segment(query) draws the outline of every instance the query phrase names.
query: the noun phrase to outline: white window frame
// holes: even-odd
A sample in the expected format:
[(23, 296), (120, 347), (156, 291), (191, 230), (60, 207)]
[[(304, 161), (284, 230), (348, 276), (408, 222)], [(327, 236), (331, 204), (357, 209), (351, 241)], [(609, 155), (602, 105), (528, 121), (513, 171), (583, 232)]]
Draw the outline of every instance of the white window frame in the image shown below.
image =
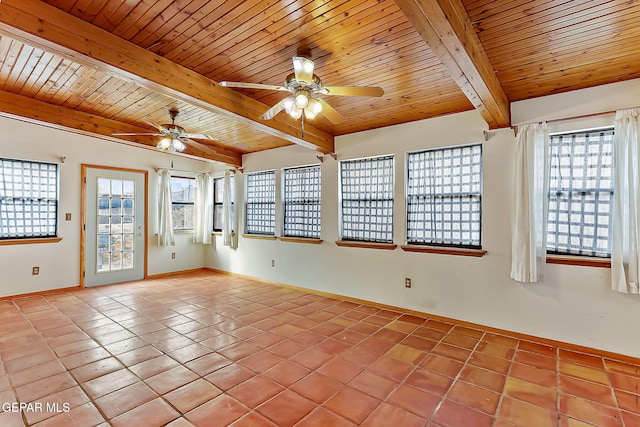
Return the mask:
[[(196, 181), (195, 177), (181, 176), (171, 176), (172, 200), (172, 215), (174, 215), (176, 205), (186, 207), (191, 206), (191, 219), (190, 217), (191, 226), (178, 227), (174, 217), (173, 225), (174, 231), (187, 233), (189, 232), (193, 232), (194, 228), (193, 224), (194, 220), (194, 215), (193, 217), (195, 202), (195, 195)], [(193, 188), (193, 201), (176, 201), (173, 196), (173, 181), (178, 180), (188, 180), (193, 182), (192, 188)], [(186, 219), (185, 215), (185, 224), (187, 224)], [(188, 213), (189, 209), (184, 212)]]
[[(437, 148), (407, 152), (405, 156), (405, 222), (406, 244), (411, 245), (437, 246), (468, 249), (482, 249), (482, 209), (483, 175), (482, 143), (457, 146), (441, 147)], [(418, 194), (411, 194), (411, 179), (426, 180), (430, 178), (438, 180), (442, 174), (437, 172), (427, 177), (428, 165), (422, 165), (420, 170), (416, 171), (420, 176), (412, 178), (413, 169), (411, 160), (412, 156), (428, 155), (428, 153), (444, 153), (467, 149), (473, 150), (477, 148), (479, 153), (471, 153), (471, 158), (478, 154), (480, 158), (478, 163), (470, 162), (471, 170), (467, 171), (468, 181), (459, 183), (451, 183), (452, 191), (449, 195), (449, 199), (466, 197), (466, 203), (462, 200), (458, 203), (449, 203), (451, 207), (459, 206), (458, 214), (451, 209), (451, 215), (459, 215), (458, 220), (442, 218), (445, 212), (434, 212), (433, 215), (439, 216), (439, 220), (433, 218), (431, 230), (432, 236), (427, 236), (429, 232), (425, 225), (423, 236), (416, 236), (420, 232), (409, 228), (411, 223), (421, 221), (428, 224), (430, 221), (425, 218), (426, 208), (421, 212), (413, 212), (411, 208), (412, 199), (424, 198), (424, 203), (415, 203), (416, 206), (427, 205), (427, 197), (435, 200), (447, 198), (445, 194), (438, 194), (430, 195), (425, 192)], [(478, 207), (477, 219), (473, 218), (473, 211), (469, 212), (462, 209), (463, 205)], [(461, 187), (468, 186), (467, 191), (462, 190), (454, 192), (452, 187)], [(454, 173), (455, 164), (448, 168)], [(465, 214), (469, 216), (468, 220), (464, 219)], [(454, 225), (457, 221), (459, 230)], [(435, 186), (440, 185), (434, 181)], [(453, 238), (455, 233), (458, 238)]]
[[(389, 244), (393, 243), (394, 235), (395, 182), (395, 158), (394, 154), (384, 155), (345, 160), (340, 161), (338, 170), (339, 176), (339, 223), (340, 231), (339, 236), (342, 241)], [(352, 184), (345, 181), (345, 174), (342, 169), (348, 164), (354, 165), (359, 164), (366, 166), (366, 162), (378, 162), (380, 161), (390, 161), (391, 165), (387, 174), (390, 182), (382, 182), (383, 192), (390, 192), (391, 197), (377, 197), (373, 198), (369, 197), (354, 198), (350, 199), (345, 196), (345, 186)], [(350, 201), (374, 201), (383, 204), (380, 206), (372, 208), (381, 213), (380, 211), (389, 211), (391, 215), (387, 215), (388, 220), (386, 224), (381, 224), (378, 230), (371, 228), (376, 224), (370, 223), (361, 223), (356, 226), (360, 229), (356, 231), (345, 232), (345, 202)], [(372, 206), (360, 208), (359, 216), (365, 216), (367, 209), (371, 210)], [(372, 184), (372, 182), (367, 182), (366, 176), (357, 177), (366, 181), (360, 185)], [(385, 201), (390, 202), (390, 206), (384, 206)], [(381, 230), (386, 226), (389, 230)], [(373, 238), (370, 234), (374, 234)]]
[[(256, 235), (275, 236), (276, 212), (276, 174), (275, 170), (265, 170), (245, 174), (245, 190), (244, 194), (245, 210), (245, 233), (249, 235)], [(269, 184), (271, 188), (266, 189), (270, 194), (265, 194), (263, 201), (250, 202), (249, 197), (250, 194), (249, 189), (252, 177), (255, 177), (259, 175), (268, 175), (272, 176), (272, 183)], [(254, 204), (257, 205), (264, 205), (271, 206), (269, 217), (264, 216), (261, 220), (264, 224), (254, 224), (250, 219), (250, 211), (249, 207)], [(266, 231), (264, 231), (270, 229), (272, 230)]]
[[(546, 229), (547, 235), (547, 254), (552, 255), (566, 255), (584, 257), (594, 259), (611, 258), (612, 210), (614, 193), (613, 182), (615, 172), (613, 159), (614, 153), (614, 129), (611, 125), (606, 127), (574, 131), (550, 133), (549, 150), (549, 188), (547, 197), (548, 205), (547, 225)], [(605, 172), (605, 181), (594, 183), (595, 187), (588, 186), (582, 189), (580, 185), (575, 187), (571, 182), (569, 187), (562, 185), (556, 190), (552, 185), (557, 168), (553, 169), (555, 164), (552, 155), (554, 148), (555, 138), (567, 136), (574, 138), (580, 135), (587, 135), (592, 133), (601, 134), (606, 133), (610, 135), (610, 170)], [(606, 212), (605, 203), (598, 208), (594, 208), (595, 212), (593, 216), (595, 230), (593, 234), (598, 235), (598, 224), (602, 225), (602, 220), (606, 220), (607, 238), (607, 250), (597, 250), (597, 246), (587, 250), (583, 245), (585, 227), (591, 226), (583, 221), (574, 225), (560, 228), (562, 220), (556, 216), (565, 214), (560, 207), (555, 211), (552, 199), (554, 191), (558, 195), (569, 192), (579, 193), (583, 196), (594, 191), (597, 193), (596, 202), (600, 199), (601, 193), (604, 197), (604, 202), (608, 202), (606, 206), (608, 210), (608, 215), (605, 219), (602, 214)], [(568, 239), (579, 242), (578, 247), (573, 249), (571, 244), (558, 243), (560, 234), (569, 233)], [(566, 158), (572, 162), (577, 158), (573, 154), (574, 147), (572, 150), (572, 155)], [(571, 203), (565, 196), (564, 201), (568, 210)], [(563, 217), (570, 225), (572, 222), (570, 217)], [(609, 185), (605, 185), (607, 181), (606, 173), (612, 174), (608, 177)], [(572, 231), (576, 231), (577, 236), (571, 237)], [(584, 213), (584, 203), (579, 212)], [(606, 158), (603, 166), (607, 168)], [(602, 159), (597, 165), (602, 165)]]
[[(31, 212), (36, 214), (36, 218), (30, 218), (37, 223), (31, 224), (32, 230), (27, 232), (28, 225), (24, 222), (30, 220), (26, 214), (26, 209), (20, 209), (5, 211), (5, 207), (0, 207), (0, 240), (26, 239), (39, 239), (54, 238), (58, 236), (59, 225), (60, 167), (58, 163), (8, 158), (0, 158), (0, 204), (17, 207), (17, 202), (22, 202), (25, 207), (30, 203), (42, 204), (49, 207), (45, 213), (44, 219), (40, 218), (38, 210)], [(52, 179), (49, 177), (10, 173), (9, 170), (15, 169), (10, 165), (20, 165), (19, 171), (24, 171), (27, 165), (47, 166), (54, 169), (45, 172), (46, 176), (53, 172), (55, 181), (54, 185), (44, 183), (49, 187), (48, 189), (32, 188), (32, 184), (41, 179)], [(44, 225), (37, 224), (41, 219), (49, 223)], [(38, 231), (33, 230), (34, 226)]]
[[(322, 170), (320, 164), (284, 168), (282, 171), (282, 205), (283, 209), (282, 222), (282, 233), (283, 237), (301, 238), (320, 239), (321, 235), (321, 225), (322, 205), (321, 201), (322, 191)], [(317, 170), (317, 176), (309, 176), (309, 174), (300, 178), (303, 181), (297, 184), (303, 187), (297, 191), (305, 194), (302, 198), (299, 194), (296, 198), (288, 192), (290, 188), (289, 181), (289, 174), (295, 172), (315, 174)], [(305, 214), (302, 218), (296, 217), (303, 220), (296, 224), (291, 223), (292, 215), (292, 211), (295, 212), (290, 206), (295, 206), (302, 207), (301, 212)], [(317, 182), (310, 182), (311, 179), (317, 179)]]

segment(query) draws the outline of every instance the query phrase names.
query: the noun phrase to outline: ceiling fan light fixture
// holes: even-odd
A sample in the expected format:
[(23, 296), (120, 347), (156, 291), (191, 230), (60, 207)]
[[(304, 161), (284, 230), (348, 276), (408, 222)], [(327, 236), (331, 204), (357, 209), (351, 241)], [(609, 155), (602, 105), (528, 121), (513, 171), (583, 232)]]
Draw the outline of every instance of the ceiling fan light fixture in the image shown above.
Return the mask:
[(290, 98), (286, 98), (283, 102), (283, 106), (285, 110), (290, 115), (294, 108), (296, 108), (295, 101), (293, 97), (288, 97)]
[(314, 64), (311, 60), (305, 59), (303, 62), (303, 70), (307, 73), (312, 74), (314, 69)]
[(156, 147), (162, 150), (165, 150), (172, 153), (185, 151), (186, 147), (185, 145), (179, 138), (167, 137), (161, 139), (158, 143)]
[(313, 80), (314, 62), (308, 58), (302, 57), (294, 57), (293, 62), (295, 78), (300, 81), (310, 84)]
[(293, 58), (294, 70), (296, 72), (303, 72), (307, 73), (312, 74), (314, 69), (314, 62), (310, 59), (303, 57), (297, 56)]
[(175, 150), (176, 151), (181, 152), (185, 150), (186, 148), (185, 144), (179, 139), (175, 138), (173, 138), (172, 141), (172, 145)]
[(298, 119), (302, 116), (303, 110), (304, 109), (298, 108), (296, 105), (289, 114), (292, 118), (296, 120)]
[(309, 108), (305, 108), (304, 111), (305, 118), (311, 120), (316, 119), (314, 118), (318, 115), (314, 111)]
[(305, 118), (312, 120), (322, 111), (322, 104), (317, 100), (313, 98), (310, 98), (307, 106), (304, 110)]
[(300, 90), (296, 92), (295, 99), (295, 103), (298, 108), (302, 109), (306, 108), (309, 103), (309, 99), (310, 99), (309, 95), (306, 91), (302, 90)]
[(322, 105), (317, 99), (311, 98), (310, 97), (309, 102), (307, 109), (312, 111), (314, 114), (314, 116), (318, 114), (323, 111), (322, 110), (323, 106)]
[(158, 142), (157, 147), (157, 148), (164, 149), (164, 150), (169, 149), (169, 148), (171, 145), (171, 139), (169, 138), (163, 138)]

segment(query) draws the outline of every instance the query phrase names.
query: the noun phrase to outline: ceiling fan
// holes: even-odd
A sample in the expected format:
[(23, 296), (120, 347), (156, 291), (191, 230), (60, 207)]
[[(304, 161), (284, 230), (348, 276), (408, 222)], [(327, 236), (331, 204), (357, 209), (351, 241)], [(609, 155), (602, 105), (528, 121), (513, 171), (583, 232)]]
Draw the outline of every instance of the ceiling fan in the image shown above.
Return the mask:
[(263, 84), (221, 81), (219, 85), (227, 87), (276, 90), (289, 92), (293, 95), (285, 98), (263, 113), (261, 119), (270, 120), (283, 110), (296, 120), (300, 118), (314, 119), (321, 112), (330, 121), (335, 124), (342, 122), (342, 116), (333, 108), (322, 99), (315, 96), (320, 95), (355, 96), (380, 97), (384, 95), (384, 90), (379, 87), (339, 86), (323, 86), (319, 77), (313, 73), (314, 69), (314, 61), (297, 55), (293, 60), (294, 73), (288, 75), (283, 86)]
[(147, 121), (145, 122), (158, 129), (158, 132), (148, 133), (113, 133), (112, 136), (156, 136), (163, 137), (155, 147), (171, 152), (183, 152), (186, 148), (186, 144), (205, 152), (215, 151), (207, 146), (192, 140), (191, 138), (207, 140), (215, 140), (210, 135), (204, 134), (187, 133), (183, 127), (175, 124), (175, 120), (179, 113), (179, 110), (173, 108), (168, 111), (171, 119), (171, 124), (158, 124)]

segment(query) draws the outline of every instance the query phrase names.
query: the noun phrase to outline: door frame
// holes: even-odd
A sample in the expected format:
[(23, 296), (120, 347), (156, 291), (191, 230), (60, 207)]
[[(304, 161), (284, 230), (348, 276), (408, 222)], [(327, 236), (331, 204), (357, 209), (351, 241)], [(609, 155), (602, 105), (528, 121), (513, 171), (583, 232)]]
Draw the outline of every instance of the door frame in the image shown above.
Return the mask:
[(146, 170), (87, 164), (81, 164), (81, 225), (80, 229), (81, 233), (80, 244), (80, 288), (85, 288), (85, 272), (86, 250), (85, 244), (86, 238), (86, 207), (87, 202), (86, 198), (87, 176), (88, 169), (98, 169), (123, 172), (139, 173), (144, 175), (144, 191), (142, 196), (144, 200), (144, 241), (143, 248), (144, 252), (143, 257), (143, 277), (145, 280), (148, 276), (148, 178), (149, 172)]

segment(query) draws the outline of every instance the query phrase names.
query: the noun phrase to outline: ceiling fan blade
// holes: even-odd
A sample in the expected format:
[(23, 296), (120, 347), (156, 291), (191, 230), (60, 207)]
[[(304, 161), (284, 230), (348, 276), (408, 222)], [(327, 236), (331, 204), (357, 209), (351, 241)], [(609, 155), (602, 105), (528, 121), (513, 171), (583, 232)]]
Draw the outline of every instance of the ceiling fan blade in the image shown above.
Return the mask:
[(218, 83), (219, 85), (225, 87), (245, 88), (252, 89), (261, 89), (272, 90), (285, 91), (289, 91), (288, 89), (282, 86), (253, 83), (237, 82), (231, 82), (223, 81)]
[(165, 135), (166, 130), (167, 129), (162, 126), (156, 123), (149, 121), (145, 120), (144, 122), (149, 125), (153, 127), (158, 129), (162, 134), (163, 135)]
[(115, 136), (163, 136), (163, 134), (155, 133), (113, 133), (110, 135)]
[(338, 124), (342, 122), (343, 118), (340, 113), (339, 113), (332, 107), (328, 103), (321, 99), (316, 98), (322, 106), (322, 113), (328, 120), (334, 124)]
[(216, 155), (220, 154), (218, 151), (206, 145), (190, 139), (186, 139), (182, 141), (188, 145), (196, 149), (208, 154), (212, 155)]
[(347, 86), (326, 86), (317, 92), (327, 95), (353, 96), (380, 97), (384, 95), (384, 90), (380, 87), (369, 87)]
[(268, 110), (264, 113), (262, 114), (260, 118), (264, 120), (269, 120), (275, 117), (278, 113), (284, 109), (284, 104), (287, 99), (293, 99), (292, 97), (288, 97), (283, 99), (273, 106)]
[(297, 57), (293, 57), (293, 63), (294, 69), (295, 79), (300, 82), (304, 82), (310, 84), (313, 82), (314, 62), (308, 58), (295, 56)]
[(211, 136), (207, 134), (199, 134), (191, 133), (190, 133), (183, 134), (187, 137), (185, 138), (189, 138), (202, 139), (209, 140), (213, 140), (215, 139)]

